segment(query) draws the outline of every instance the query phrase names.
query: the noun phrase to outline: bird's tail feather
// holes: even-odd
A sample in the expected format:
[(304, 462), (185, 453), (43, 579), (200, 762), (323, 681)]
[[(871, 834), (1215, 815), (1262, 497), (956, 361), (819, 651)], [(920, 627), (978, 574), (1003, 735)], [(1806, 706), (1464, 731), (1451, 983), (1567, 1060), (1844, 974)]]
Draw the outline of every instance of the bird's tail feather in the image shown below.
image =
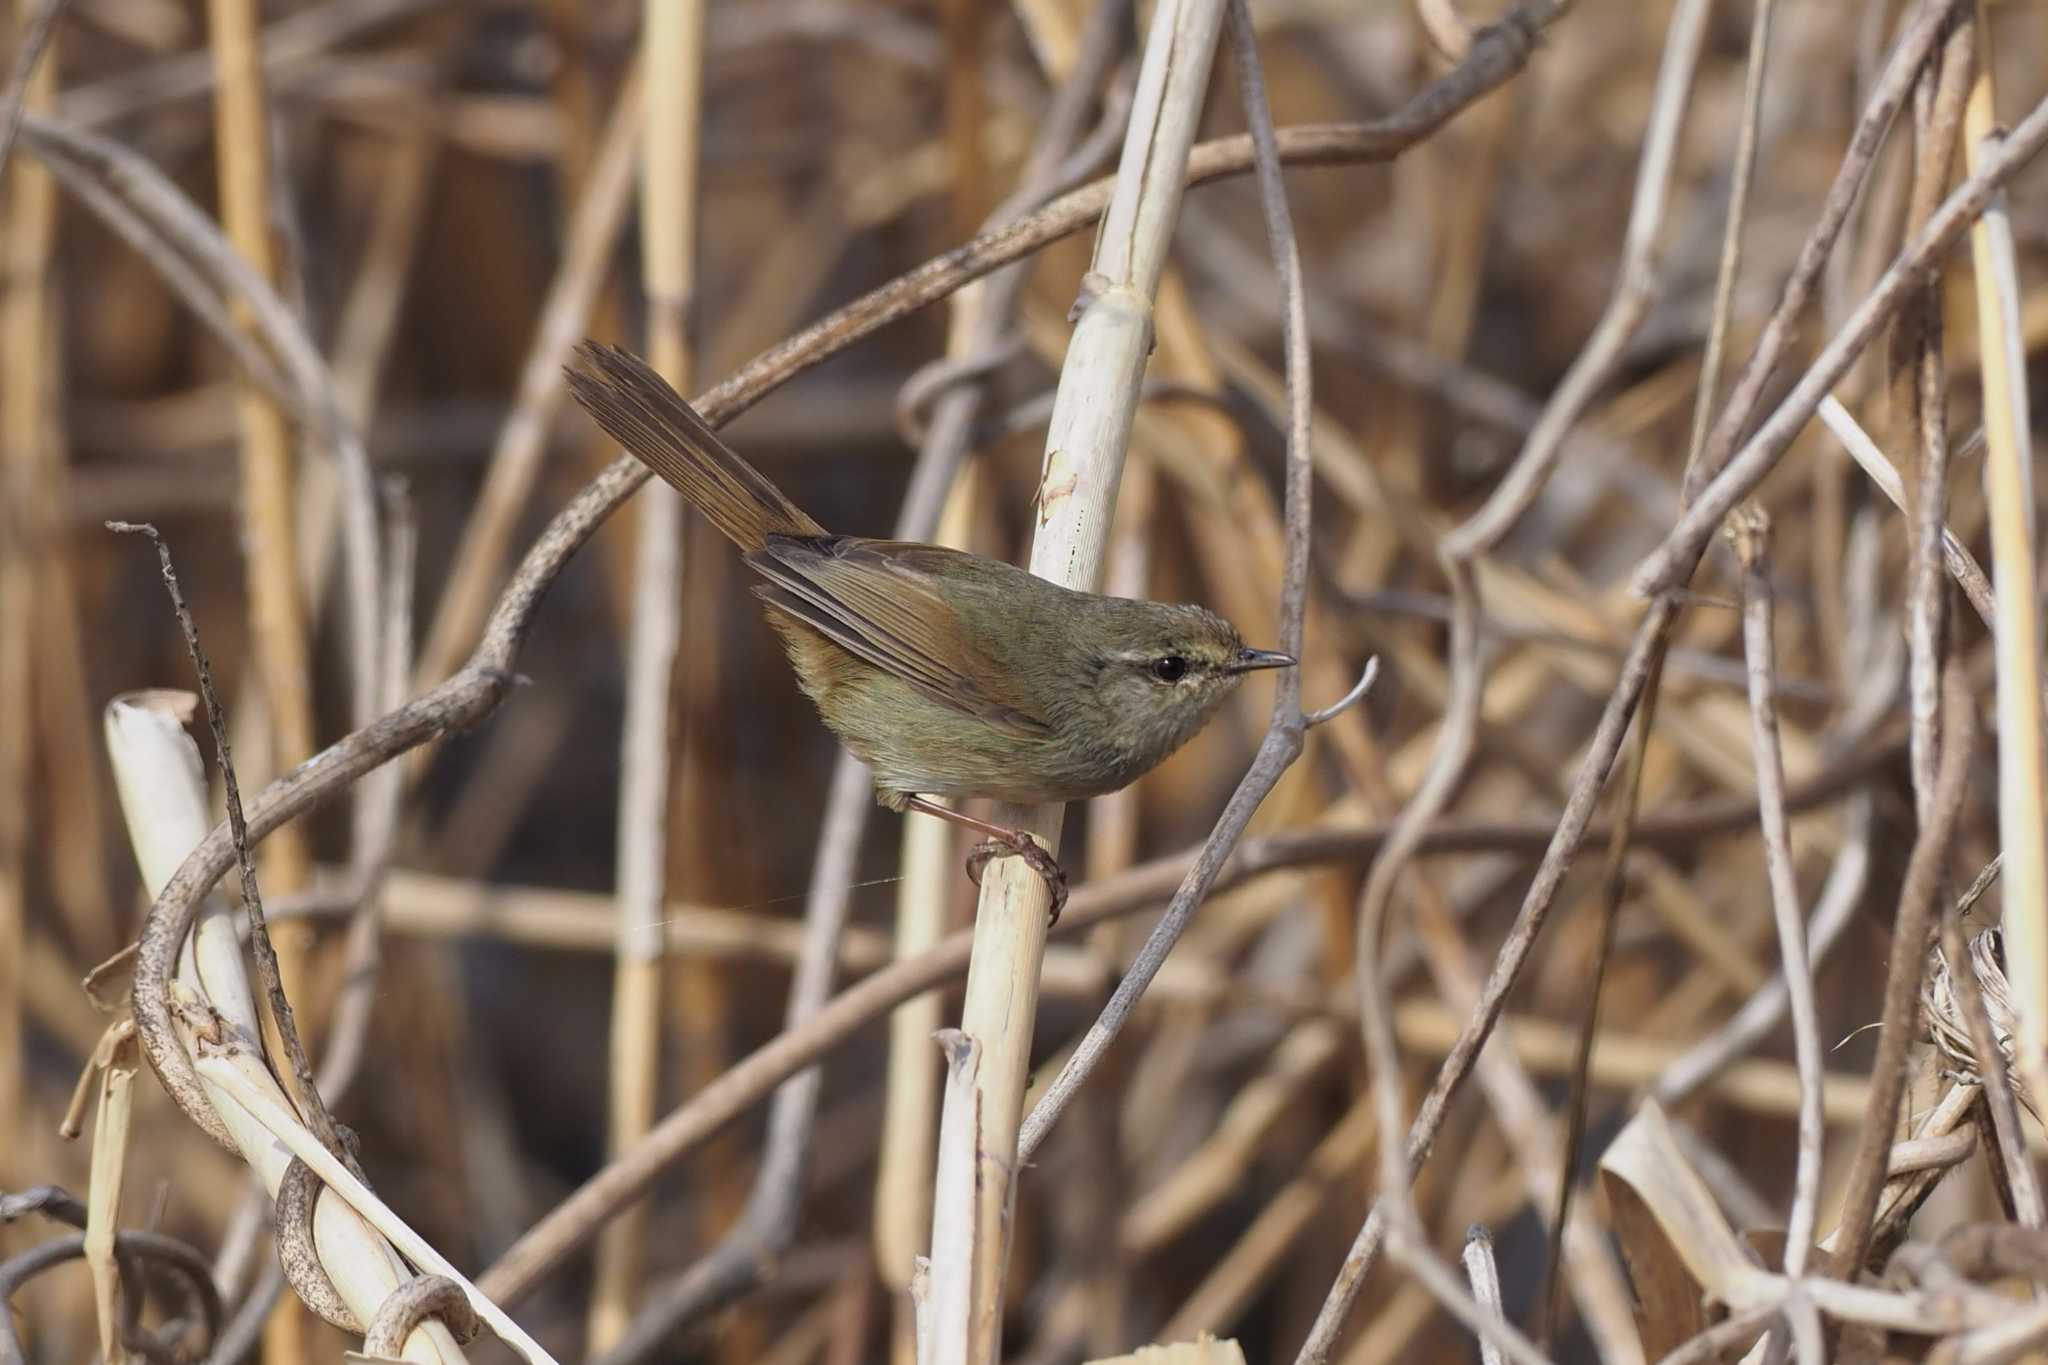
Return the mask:
[(747, 552), (762, 549), (769, 535), (821, 537), (828, 533), (787, 498), (769, 479), (725, 444), (708, 423), (649, 366), (623, 350), (586, 340), (576, 347), (575, 360), (566, 371), (570, 392), (608, 434), (675, 488), (724, 534)]

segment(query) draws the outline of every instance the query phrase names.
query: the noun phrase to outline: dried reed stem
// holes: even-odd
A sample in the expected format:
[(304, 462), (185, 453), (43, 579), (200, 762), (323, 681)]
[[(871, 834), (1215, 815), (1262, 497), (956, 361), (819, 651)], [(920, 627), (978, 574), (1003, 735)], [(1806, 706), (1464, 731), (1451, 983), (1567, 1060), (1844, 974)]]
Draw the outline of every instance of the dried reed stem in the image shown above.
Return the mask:
[[(2042, 706), (2042, 642), (2025, 345), (2020, 328), (2018, 279), (2012, 232), (2002, 194), (1992, 193), (1970, 231), (1987, 451), (1984, 472), (1998, 610), (1996, 635), (1999, 834), (2004, 861), (2003, 922), (2007, 971), (2018, 1019), (2014, 1064), (2033, 1095), (2048, 1095), (2048, 754), (2044, 754)], [(1980, 179), (2014, 140), (1997, 132), (1992, 62), (1987, 54), (1979, 63), (1964, 114), (1964, 150), (1972, 181)], [(1990, 16), (1980, 3), (1976, 30), (1980, 45), (1992, 42)], [(2028, 121), (2048, 126), (2048, 101)]]
[[(1064, 586), (1093, 590), (1099, 583), (1122, 467), (1152, 337), (1152, 310), (1177, 212), (1222, 20), (1221, 0), (1170, 0), (1157, 6), (1144, 53), (1119, 175), (1105, 215), (1055, 402), (1040, 477), (1030, 570)], [(960, 1027), (981, 1053), (972, 1088), (973, 1122), (958, 1115), (962, 1091), (951, 1092), (942, 1125), (941, 1167), (950, 1160), (942, 1139), (948, 1131), (972, 1142), (971, 1258), (964, 1297), (934, 1284), (931, 1317), (937, 1356), (988, 1365), (1001, 1358), (1001, 1305), (1023, 1104), (1050, 901), (1049, 888), (1019, 859), (991, 863), (984, 877)], [(995, 809), (997, 823), (1027, 830), (1056, 850), (1063, 810), (1057, 806)], [(943, 1205), (947, 1187), (935, 1187), (934, 1244), (942, 1221), (962, 1216)]]
[[(1027, 1161), (1123, 1027), (1210, 889), (1257, 809), (1301, 753), (1310, 722), (1301, 709), (1299, 669), (1281, 677), (1271, 720), (1258, 752), (1167, 909), (1119, 983), (1115, 994), (1032, 1110), (1020, 1135), (1019, 1156)], [(1287, 558), (1283, 570), (1279, 639), (1282, 650), (1301, 658), (1307, 598), (1310, 502), (1311, 357), (1299, 253), (1281, 179), (1264, 84), (1249, 21), (1233, 3), (1231, 29), (1243, 100), (1259, 161), (1261, 201), (1283, 303), (1283, 341), (1287, 354)], [(1349, 696), (1336, 701), (1324, 719), (1333, 718), (1362, 695), (1364, 683)]]
[[(293, 439), (284, 413), (265, 395), (250, 387), (238, 394), (247, 587), (257, 668), (270, 718), (274, 751), (265, 767), (279, 771), (313, 753), (312, 701), (305, 615), (298, 588), (293, 491)], [(254, 0), (209, 0), (208, 15), (219, 89), (215, 108), (221, 218), (229, 243), (260, 279), (274, 283), (279, 272), (270, 224), (271, 182), (268, 117)], [(301, 890), (310, 879), (310, 855), (302, 832), (289, 828), (266, 845), (266, 879), (277, 892)], [(304, 944), (288, 944), (285, 963), (288, 978), (297, 978)], [(246, 309), (238, 302), (231, 309), (242, 326), (248, 326)]]
[[(1787, 1225), (1784, 1273), (1795, 1279), (1803, 1275), (1817, 1220), (1824, 1141), (1821, 1086), (1823, 1059), (1811, 966), (1784, 803), (1784, 766), (1779, 730), (1767, 522), (1760, 510), (1730, 525), (1742, 567), (1745, 654), (1750, 672), (1750, 710), (1766, 871), (1790, 1005), (1801, 1091), (1793, 1201)], [(1817, 1365), (1817, 1358), (1807, 1352), (1801, 1328), (1801, 1360)]]
[[(914, 1361), (915, 1331), (910, 1316), (909, 1286), (930, 1231), (940, 1070), (932, 1039), (941, 1026), (942, 999), (935, 993), (918, 997), (891, 1013), (888, 1073), (876, 1174), (873, 1229), (877, 1275), (898, 1297), (893, 1357), (899, 1365)], [(908, 960), (928, 951), (943, 938), (959, 872), (954, 830), (936, 818), (904, 821), (893, 947), (896, 960)], [(966, 549), (976, 493), (972, 469), (956, 482), (941, 519), (935, 542)]]
[[(683, 505), (679, 492), (656, 480), (638, 494), (624, 724), (622, 729), (617, 869), (618, 933), (611, 1026), (608, 1141), (615, 1154), (641, 1139), (654, 1122), (659, 1077), (664, 895), (673, 749), (671, 691), (682, 624), (680, 573)], [(641, 255), (648, 314), (648, 357), (657, 372), (683, 392), (693, 381), (687, 302), (692, 292), (706, 13), (702, 0), (649, 0), (644, 9), (641, 38), (643, 125)], [(624, 1336), (643, 1274), (646, 1213), (636, 1207), (615, 1220), (599, 1243), (587, 1336), (588, 1354), (601, 1356)]]
[[(102, 1052), (92, 1061), (100, 1076), (91, 1160), (85, 1254), (94, 1281), (94, 1306), (104, 1365), (125, 1365), (128, 1356), (119, 1313), (121, 1281), (116, 1252), (133, 1106), (133, 1082), (140, 1063), (132, 1022), (121, 1021), (109, 1029)], [(138, 1283), (132, 1292), (142, 1292)]]
[[(1903, 309), (1894, 327), (1892, 400), (1894, 438), (1914, 449), (1908, 507), (1910, 539), (1907, 593), (1908, 681), (1911, 757), (1917, 817), (1927, 819), (1938, 766), (1940, 681), (1949, 621), (1949, 600), (1942, 574), (1943, 562), (1954, 564), (1947, 529), (1951, 452), (1946, 419), (1946, 383), (1941, 277), (1937, 272), (1925, 281), (1919, 306)], [(1914, 99), (1916, 154), (1904, 230), (1917, 232), (1932, 214), (1951, 175), (1974, 58), (1975, 36), (1972, 24), (1960, 17), (1940, 56), (1923, 77)], [(1964, 581), (1966, 593), (1994, 635), (1997, 627), (1989, 583), (1978, 569), (1975, 587)]]
[[(0, 297), (0, 340), (9, 361), (0, 374), (0, 697), (7, 699), (0, 707), (0, 1114), (24, 1114), (24, 998), (21, 979), (28, 941), (28, 886), (32, 811), (39, 808), (34, 781), (38, 560), (50, 547), (36, 545), (38, 489), (48, 467), (51, 301), (47, 270), (55, 229), (55, 189), (43, 167), (22, 163), (6, 179), (5, 295)], [(11, 77), (4, 135), (8, 144), (26, 105), (47, 106), (55, 89), (55, 65), (35, 60), (46, 51), (57, 6), (18, 0), (12, 18), (20, 41)], [(0, 1181), (17, 1179), (12, 1159), (0, 1160)]]

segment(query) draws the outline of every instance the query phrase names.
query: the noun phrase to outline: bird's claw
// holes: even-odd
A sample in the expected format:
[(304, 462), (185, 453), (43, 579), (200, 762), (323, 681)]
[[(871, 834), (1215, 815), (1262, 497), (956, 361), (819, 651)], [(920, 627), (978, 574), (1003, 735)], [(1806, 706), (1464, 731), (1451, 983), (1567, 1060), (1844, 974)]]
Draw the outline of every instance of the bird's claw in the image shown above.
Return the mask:
[(979, 887), (986, 864), (997, 857), (1019, 857), (1046, 882), (1051, 895), (1048, 928), (1057, 923), (1069, 896), (1069, 881), (1065, 871), (1049, 851), (1028, 836), (1020, 833), (1007, 839), (991, 838), (975, 846), (966, 858), (966, 871), (970, 879)]

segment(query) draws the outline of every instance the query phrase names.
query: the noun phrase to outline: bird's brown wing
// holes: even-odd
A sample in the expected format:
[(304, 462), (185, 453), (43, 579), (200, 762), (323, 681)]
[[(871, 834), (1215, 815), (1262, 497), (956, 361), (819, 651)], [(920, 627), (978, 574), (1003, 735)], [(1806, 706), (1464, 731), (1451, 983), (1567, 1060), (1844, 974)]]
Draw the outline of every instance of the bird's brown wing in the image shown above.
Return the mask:
[(925, 695), (1021, 738), (1049, 734), (1048, 722), (1005, 688), (999, 670), (969, 638), (956, 609), (937, 588), (930, 571), (933, 556), (951, 553), (936, 547), (844, 537), (801, 538), (770, 535), (766, 547), (743, 558), (769, 581), (760, 592), (772, 605)]

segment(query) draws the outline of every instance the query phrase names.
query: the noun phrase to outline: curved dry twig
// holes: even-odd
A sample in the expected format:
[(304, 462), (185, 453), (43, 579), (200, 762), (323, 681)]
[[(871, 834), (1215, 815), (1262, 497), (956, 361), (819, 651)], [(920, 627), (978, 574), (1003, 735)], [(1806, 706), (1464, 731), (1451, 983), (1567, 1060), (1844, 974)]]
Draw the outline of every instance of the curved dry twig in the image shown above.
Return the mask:
[[(126, 1229), (115, 1234), (115, 1255), (124, 1265), (123, 1281), (128, 1301), (123, 1308), (131, 1317), (139, 1312), (142, 1281), (131, 1269), (144, 1260), (171, 1271), (200, 1310), (208, 1344), (218, 1339), (224, 1312), (205, 1257), (189, 1244), (161, 1233)], [(45, 1242), (0, 1264), (0, 1364), (19, 1365), (26, 1360), (8, 1301), (27, 1281), (53, 1267), (85, 1256), (86, 1236), (82, 1233)]]

